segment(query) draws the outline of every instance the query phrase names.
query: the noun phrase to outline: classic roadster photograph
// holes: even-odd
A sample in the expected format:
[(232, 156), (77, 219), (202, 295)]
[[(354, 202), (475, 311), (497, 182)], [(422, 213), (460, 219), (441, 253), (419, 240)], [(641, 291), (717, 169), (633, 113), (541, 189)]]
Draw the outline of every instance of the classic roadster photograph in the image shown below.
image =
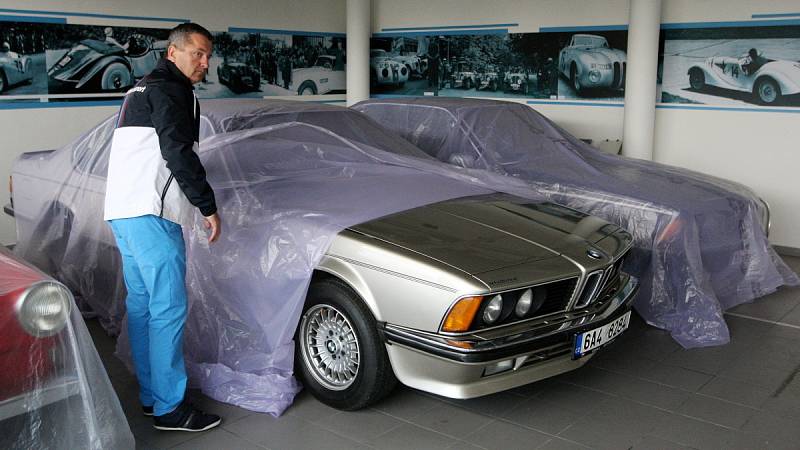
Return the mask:
[[(692, 90), (726, 96), (732, 96), (740, 92), (752, 94), (752, 102), (765, 105), (772, 105), (781, 104), (785, 96), (800, 94), (800, 61), (793, 61), (770, 59), (754, 48), (749, 53), (738, 57), (721, 56), (709, 57), (705, 61), (692, 64), (687, 73), (689, 84)], [(800, 96), (796, 96), (794, 103), (800, 105)], [(711, 92), (712, 87), (719, 90)]]
[(312, 67), (293, 69), (292, 74), (292, 82), (290, 89), (295, 91), (299, 95), (318, 95), (340, 93), (346, 92), (346, 69), (336, 70), (336, 57), (331, 55), (319, 55)]
[(152, 71), (158, 61), (166, 52), (166, 41), (152, 39), (146, 36), (132, 35), (125, 48), (116, 44), (94, 39), (84, 39), (66, 51), (47, 50), (47, 58), (49, 85), (49, 93), (72, 93), (77, 91), (102, 92), (120, 92), (133, 85), (136, 81)]
[[(624, 90), (625, 84), (626, 58), (626, 52), (622, 50), (611, 48), (606, 38), (600, 35), (582, 34), (575, 34), (571, 38), (569, 43), (559, 52), (558, 65), (559, 72), (568, 82), (575, 95), (582, 97), (588, 96), (592, 90), (602, 89), (613, 90)], [(564, 92), (559, 91), (559, 97), (567, 97)]]
[(752, 189), (735, 182), (664, 164), (603, 153), (570, 134), (528, 105), (494, 100), (420, 97), (412, 99), (370, 99), (352, 106), (380, 124), (396, 132), (435, 158), (460, 167), (483, 170), (489, 176), (501, 175), (526, 182), (551, 201), (597, 216), (633, 232), (634, 244), (623, 268), (641, 280), (641, 292), (633, 306), (648, 324), (667, 330), (678, 343), (686, 348), (714, 346), (729, 343), (730, 335), (723, 311), (772, 293), (780, 287), (800, 285), (800, 279), (779, 257), (767, 240), (771, 215), (768, 206)]
[(261, 83), (261, 76), (257, 67), (238, 61), (225, 59), (221, 64), (217, 66), (217, 77), (219, 82), (229, 88), (232, 92), (237, 93), (250, 92), (259, 90)]
[[(353, 109), (303, 102), (235, 99), (202, 101), (200, 153), (227, 229), (219, 242), (209, 246), (199, 217), (183, 226), (187, 247), (187, 281), (191, 310), (185, 332), (186, 362), (192, 384), (217, 400), (279, 416), (300, 389), (292, 373), (322, 402), (343, 410), (361, 409), (380, 400), (398, 383), (450, 398), (471, 398), (510, 389), (580, 367), (628, 328), (638, 281), (623, 271), (634, 238), (627, 230), (598, 218), (547, 201), (527, 184), (499, 176), (493, 177), (443, 164)], [(84, 312), (96, 314), (110, 334), (120, 333), (118, 352), (125, 356), (124, 293), (119, 257), (109, 227), (101, 220), (109, 146), (116, 119), (112, 116), (59, 150), (22, 154), (13, 167), (13, 204), (5, 210), (16, 218), (18, 237), (17, 253), (51, 272), (74, 292)]]

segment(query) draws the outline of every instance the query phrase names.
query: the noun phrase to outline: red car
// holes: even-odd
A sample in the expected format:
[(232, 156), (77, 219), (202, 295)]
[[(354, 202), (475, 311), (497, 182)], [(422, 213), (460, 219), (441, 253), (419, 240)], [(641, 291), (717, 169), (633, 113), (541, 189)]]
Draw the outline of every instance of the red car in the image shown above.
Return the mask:
[(79, 313), (75, 310), (73, 296), (66, 287), (16, 257), (4, 247), (0, 246), (0, 369), (0, 448), (133, 448), (133, 438), (118, 401)]

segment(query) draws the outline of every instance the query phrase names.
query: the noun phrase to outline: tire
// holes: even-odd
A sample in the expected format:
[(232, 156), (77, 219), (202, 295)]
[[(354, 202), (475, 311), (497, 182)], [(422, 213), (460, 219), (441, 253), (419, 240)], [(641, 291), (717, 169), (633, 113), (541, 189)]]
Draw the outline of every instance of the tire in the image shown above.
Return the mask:
[(298, 89), (298, 95), (316, 95), (318, 91), (316, 86), (313, 81), (307, 80), (302, 83)]
[(464, 80), (463, 85), (465, 90), (470, 90), (472, 87), (472, 80), (468, 78)]
[(498, 88), (497, 83), (496, 81), (491, 81), (489, 84), (489, 90), (493, 91), (497, 91)]
[(759, 103), (767, 105), (773, 105), (779, 102), (782, 96), (779, 85), (773, 78), (763, 77), (758, 79), (755, 85), (753, 93), (755, 98)]
[(0, 93), (4, 92), (7, 88), (8, 86), (7, 79), (5, 75), (4, 71), (0, 70)]
[(577, 67), (573, 64), (570, 71), (570, 80), (573, 87), (576, 93), (576, 94), (580, 95), (583, 91), (583, 87), (581, 86), (579, 78), (577, 74)]
[(700, 70), (695, 68), (689, 72), (689, 80), (690, 86), (693, 90), (698, 91), (702, 90), (705, 86), (705, 77), (704, 73)]
[(118, 91), (132, 84), (132, 76), (130, 70), (122, 63), (117, 62), (109, 65), (103, 70), (100, 81), (100, 86), (103, 91)]
[(388, 394), (397, 383), (386, 352), (385, 346), (378, 333), (376, 322), (370, 311), (357, 294), (341, 281), (331, 278), (311, 282), (304, 307), (304, 312), (296, 333), (296, 372), (305, 386), (321, 402), (340, 410), (357, 410), (373, 404)]

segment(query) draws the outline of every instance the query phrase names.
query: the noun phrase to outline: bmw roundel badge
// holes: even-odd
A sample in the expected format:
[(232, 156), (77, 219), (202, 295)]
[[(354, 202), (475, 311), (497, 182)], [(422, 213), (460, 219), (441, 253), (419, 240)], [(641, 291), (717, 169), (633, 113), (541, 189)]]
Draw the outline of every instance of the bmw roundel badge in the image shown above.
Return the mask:
[(591, 258), (596, 259), (602, 259), (602, 255), (598, 250), (591, 248), (590, 247), (587, 251), (587, 255)]

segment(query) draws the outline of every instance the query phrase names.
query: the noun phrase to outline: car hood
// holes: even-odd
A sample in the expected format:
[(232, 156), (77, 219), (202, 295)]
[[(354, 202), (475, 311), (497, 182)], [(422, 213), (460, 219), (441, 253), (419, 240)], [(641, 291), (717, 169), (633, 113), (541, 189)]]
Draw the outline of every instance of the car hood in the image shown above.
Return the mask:
[(563, 254), (583, 259), (588, 247), (601, 248), (606, 255), (613, 256), (622, 249), (608, 249), (603, 239), (614, 233), (628, 235), (618, 227), (595, 217), (549, 203), (533, 204), (493, 196), (458, 199), (417, 208), (354, 226), (350, 230), (393, 244), (447, 264), (470, 274), (477, 274), (516, 265), (556, 257)]
[(621, 50), (609, 48), (597, 47), (596, 47), (586, 49), (586, 54), (594, 56), (596, 58), (606, 58), (609, 62), (614, 61), (621, 60), (619, 61), (625, 60), (626, 56), (625, 52)]

